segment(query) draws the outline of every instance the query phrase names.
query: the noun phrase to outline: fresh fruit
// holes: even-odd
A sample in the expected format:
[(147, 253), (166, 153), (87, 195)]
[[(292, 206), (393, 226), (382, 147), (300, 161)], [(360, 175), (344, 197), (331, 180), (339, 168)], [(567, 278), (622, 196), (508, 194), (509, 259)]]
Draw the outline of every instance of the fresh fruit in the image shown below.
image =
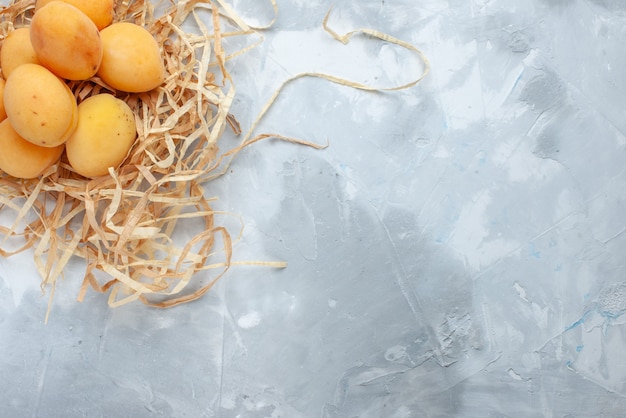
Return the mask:
[(66, 153), (69, 163), (75, 171), (86, 177), (95, 177), (107, 174), (110, 167), (115, 168), (121, 164), (127, 155), (137, 135), (134, 114), (128, 105), (123, 101), (106, 92), (98, 95), (90, 96), (78, 105), (78, 126), (66, 143)]
[[(115, 0), (59, 0), (72, 5), (73, 5), (87, 15), (94, 23), (99, 31), (111, 23), (114, 16), (114, 12)], [(37, 0), (36, 2), (35, 13), (37, 11), (49, 3), (55, 0)]]
[(103, 56), (98, 75), (106, 83), (115, 89), (127, 92), (146, 92), (159, 86), (165, 80), (165, 70), (159, 46), (154, 38), (144, 27), (128, 22), (120, 22), (112, 24), (100, 32), (103, 46)]
[(20, 27), (11, 32), (3, 42), (0, 51), (0, 64), (4, 78), (8, 78), (13, 69), (22, 64), (27, 63), (32, 63), (39, 64), (39, 60), (32, 46), (30, 36), (30, 29), (27, 27)]
[(11, 176), (26, 179), (38, 177), (49, 167), (59, 159), (64, 149), (64, 145), (60, 145), (55, 147), (44, 147), (38, 146), (22, 138), (12, 127), (8, 119), (4, 119), (0, 124), (0, 159), (0, 169)]
[(103, 51), (101, 39), (98, 29), (92, 20), (84, 13), (77, 8), (67, 3), (55, 0), (40, 8), (33, 16), (30, 27), (30, 34), (32, 45), (41, 64), (60, 77), (69, 80), (85, 80), (96, 74), (101, 63)]
[(15, 69), (6, 81), (3, 100), (8, 119), (20, 136), (36, 145), (47, 147), (55, 147), (65, 142), (77, 125), (77, 105), (73, 94), (64, 82), (43, 66), (35, 64), (23, 64)]

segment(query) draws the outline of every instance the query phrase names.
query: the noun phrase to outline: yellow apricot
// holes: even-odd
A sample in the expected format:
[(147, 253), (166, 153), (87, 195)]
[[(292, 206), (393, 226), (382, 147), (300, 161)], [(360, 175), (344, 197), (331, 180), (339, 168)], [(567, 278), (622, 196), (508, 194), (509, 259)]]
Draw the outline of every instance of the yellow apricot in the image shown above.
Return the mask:
[(79, 122), (76, 129), (66, 142), (66, 153), (69, 163), (76, 172), (86, 177), (95, 177), (106, 175), (109, 167), (115, 168), (119, 166), (126, 157), (137, 135), (134, 115), (128, 104), (108, 93), (103, 93), (88, 97), (78, 105)]
[(27, 26), (26, 27), (18, 28), (9, 34), (2, 44), (2, 48), (0, 50), (0, 64), (4, 78), (5, 80), (9, 76), (13, 69), (22, 64), (27, 63), (33, 63), (38, 64), (39, 60), (32, 46), (30, 38), (30, 30)]
[(23, 64), (13, 70), (10, 76), (6, 81), (3, 100), (8, 119), (20, 136), (36, 145), (47, 147), (54, 147), (64, 143), (76, 127), (78, 120), (76, 100), (68, 87), (64, 82), (43, 66), (35, 64)]
[[(73, 5), (87, 15), (94, 23), (99, 31), (111, 23), (114, 16), (114, 0), (60, 0), (66, 3)], [(35, 13), (44, 6), (54, 0), (36, 0)]]
[(1, 121), (7, 118), (6, 111), (4, 105), (4, 99), (3, 101), (4, 95), (5, 83), (4, 79), (0, 79), (0, 121)]
[(103, 56), (98, 75), (106, 83), (115, 89), (127, 92), (146, 92), (159, 86), (165, 80), (165, 69), (159, 47), (153, 36), (144, 27), (128, 22), (119, 22), (112, 24), (101, 31), (101, 36), (103, 47)]
[(90, 18), (77, 8), (67, 3), (55, 0), (40, 8), (34, 15), (31, 21), (30, 30), (31, 43), (41, 64), (60, 77), (69, 80), (85, 80), (95, 75), (99, 68), (102, 57), (102, 44), (99, 32), (96, 26)]
[(56, 147), (42, 147), (35, 145), (21, 137), (12, 127), (8, 119), (4, 119), (0, 124), (0, 166), (0, 170), (14, 177), (27, 179), (37, 177), (58, 160), (63, 152), (64, 145), (60, 145)]

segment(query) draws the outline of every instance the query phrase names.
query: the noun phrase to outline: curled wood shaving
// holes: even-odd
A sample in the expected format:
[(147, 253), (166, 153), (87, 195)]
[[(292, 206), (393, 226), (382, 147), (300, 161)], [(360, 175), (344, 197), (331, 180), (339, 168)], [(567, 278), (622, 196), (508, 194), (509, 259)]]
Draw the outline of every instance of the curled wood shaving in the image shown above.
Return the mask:
[[(138, 300), (149, 306), (166, 308), (197, 299), (209, 291), (232, 265), (244, 264), (283, 268), (287, 264), (280, 262), (233, 262), (233, 244), (241, 235), (235, 237), (216, 219), (223, 214), (214, 210), (203, 184), (223, 174), (232, 158), (245, 147), (265, 139), (274, 138), (318, 148), (325, 146), (298, 139), (270, 134), (253, 135), (254, 129), (287, 84), (299, 78), (316, 77), (362, 90), (382, 90), (325, 74), (313, 73), (299, 74), (285, 81), (269, 100), (239, 145), (220, 153), (218, 142), (226, 128), (230, 128), (237, 134), (241, 133), (238, 122), (229, 112), (237, 91), (225, 63), (258, 45), (263, 39), (258, 30), (272, 26), (278, 12), (275, 0), (270, 0), (275, 18), (265, 26), (255, 28), (245, 23), (224, 0), (171, 0), (158, 18), (149, 0), (122, 0), (116, 6), (116, 21), (130, 21), (148, 28), (161, 47), (167, 74), (162, 86), (148, 93), (132, 94), (115, 91), (98, 78), (68, 83), (79, 102), (94, 94), (109, 92), (126, 101), (136, 115), (138, 138), (123, 164), (102, 177), (89, 180), (75, 173), (64, 157), (37, 179), (20, 180), (0, 172), (0, 211), (11, 214), (12, 224), (0, 226), (0, 255), (5, 257), (32, 248), (36, 267), (42, 278), (41, 290), (50, 289), (50, 301), (68, 263), (74, 256), (84, 260), (85, 272), (77, 300), (82, 301), (89, 290), (109, 294), (108, 303), (112, 308)], [(17, 27), (28, 25), (34, 9), (34, 0), (16, 0), (0, 10), (0, 42)], [(375, 31), (364, 29), (341, 36), (327, 26), (328, 14), (323, 27), (336, 39), (345, 43), (357, 32), (399, 45), (418, 53), (425, 63), (424, 73), (416, 81), (387, 90), (407, 88), (417, 83), (428, 71), (428, 62), (419, 50), (408, 44)], [(257, 37), (238, 51), (225, 51), (223, 40), (235, 36)], [(199, 232), (180, 243), (179, 228), (189, 222), (200, 222)], [(186, 24), (197, 28), (192, 34), (183, 30)]]

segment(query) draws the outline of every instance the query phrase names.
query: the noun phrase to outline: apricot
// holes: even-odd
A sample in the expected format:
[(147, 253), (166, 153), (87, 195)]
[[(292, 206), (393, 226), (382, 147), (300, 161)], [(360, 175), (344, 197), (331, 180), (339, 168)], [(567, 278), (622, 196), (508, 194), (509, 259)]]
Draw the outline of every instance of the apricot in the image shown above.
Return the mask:
[(134, 113), (125, 102), (106, 92), (98, 95), (90, 96), (78, 105), (78, 125), (76, 129), (66, 142), (66, 153), (69, 163), (75, 171), (86, 177), (95, 177), (107, 174), (110, 167), (115, 168), (121, 164), (127, 155), (137, 135)]
[(99, 68), (102, 58), (103, 50), (99, 31), (93, 21), (84, 13), (74, 6), (58, 0), (54, 0), (39, 9), (33, 16), (30, 27), (30, 36), (32, 45), (41, 64), (60, 77), (69, 80), (85, 80), (95, 75)]
[(35, 145), (21, 137), (13, 128), (7, 118), (0, 123), (0, 158), (0, 170), (14, 177), (28, 179), (37, 177), (58, 160), (63, 152), (64, 145), (60, 145), (55, 147), (43, 147)]
[(55, 147), (65, 142), (76, 127), (78, 121), (77, 106), (76, 100), (69, 88), (64, 82), (43, 66), (35, 64), (23, 64), (12, 71), (5, 84), (3, 100), (7, 116), (15, 130), (25, 139), (37, 145), (47, 147)]
[(119, 22), (112, 24), (101, 31), (101, 36), (103, 47), (103, 56), (98, 75), (107, 84), (117, 90), (136, 93), (149, 91), (161, 85), (165, 78), (165, 69), (159, 47), (153, 36), (144, 27), (128, 22)]

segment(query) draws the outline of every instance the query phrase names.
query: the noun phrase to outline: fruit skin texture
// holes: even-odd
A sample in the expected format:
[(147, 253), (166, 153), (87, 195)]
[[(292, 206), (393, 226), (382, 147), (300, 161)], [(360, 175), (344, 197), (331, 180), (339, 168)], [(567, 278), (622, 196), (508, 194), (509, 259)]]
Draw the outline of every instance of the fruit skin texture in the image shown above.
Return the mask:
[(64, 149), (64, 145), (53, 147), (42, 147), (35, 145), (23, 139), (13, 128), (7, 118), (0, 123), (0, 158), (0, 169), (6, 173), (14, 177), (26, 179), (35, 178), (42, 174), (45, 170), (59, 159)]
[(4, 105), (4, 99), (3, 101), (4, 93), (5, 83), (4, 79), (0, 79), (0, 121), (1, 121), (7, 118), (6, 111)]
[(49, 69), (59, 77), (70, 80), (86, 80), (96, 74), (101, 62), (103, 50), (99, 32), (95, 24), (81, 11), (70, 4), (59, 1), (51, 1), (35, 13), (30, 24), (30, 35), (32, 45), (41, 64)]
[(144, 27), (128, 22), (118, 22), (111, 25), (101, 31), (101, 36), (103, 47), (103, 56), (98, 75), (107, 84), (117, 90), (136, 93), (149, 91), (159, 86), (165, 80), (165, 70), (158, 44), (151, 34)]
[(39, 60), (32, 46), (30, 36), (30, 29), (26, 27), (16, 29), (8, 35), (2, 44), (0, 51), (0, 65), (4, 78), (7, 79), (14, 68), (25, 63), (30, 63), (39, 64)]
[[(87, 15), (94, 23), (99, 31), (111, 23), (114, 16), (114, 0), (60, 0), (66, 3), (73, 5)], [(52, 1), (55, 0), (36, 0), (35, 12)]]
[(79, 124), (66, 143), (66, 153), (69, 163), (77, 173), (90, 178), (106, 175), (109, 167), (115, 168), (121, 164), (126, 157), (137, 135), (135, 120), (133, 112), (125, 102), (107, 93), (90, 96), (78, 105)]
[(15, 69), (6, 81), (3, 100), (7, 116), (16, 132), (25, 139), (37, 145), (47, 147), (54, 147), (64, 143), (76, 127), (78, 120), (77, 106), (76, 101), (71, 91), (65, 83), (44, 67), (36, 64), (23, 64)]

